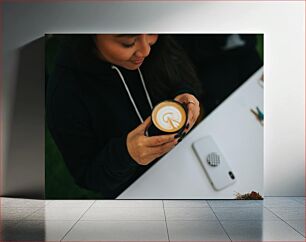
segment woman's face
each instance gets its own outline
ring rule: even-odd
[[[96,45],[99,51],[101,59],[116,65],[120,66],[129,70],[134,70],[138,68],[143,62],[145,58],[150,54],[151,46],[155,44],[158,38],[158,34],[97,34],[96,37]]]

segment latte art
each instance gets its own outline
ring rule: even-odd
[[[152,120],[154,124],[159,130],[170,133],[178,131],[183,128],[186,122],[187,116],[186,118],[186,113],[184,107],[179,103],[175,101],[164,101],[155,106],[152,113]]]

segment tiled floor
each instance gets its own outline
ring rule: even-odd
[[[305,197],[267,197],[262,201],[212,200],[121,200],[110,201],[78,200],[61,201],[57,200],[37,200],[1,198],[0,223],[0,241],[10,240],[61,241],[186,241],[298,241],[305,241]]]

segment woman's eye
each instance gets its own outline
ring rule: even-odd
[[[135,43],[130,44],[122,43],[122,46],[126,48],[128,48],[133,47]]]

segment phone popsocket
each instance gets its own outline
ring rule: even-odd
[[[210,182],[214,189],[218,191],[223,189],[233,184],[236,180],[234,173],[228,164],[226,160],[218,147],[214,141],[209,135],[193,143],[192,146],[197,157],[201,163],[207,175]]]
[[[151,115],[152,123],[148,130],[148,135],[150,136],[166,134],[177,133],[183,131],[186,125],[187,119],[187,113],[185,105],[182,104],[174,100],[167,100],[157,104],[153,109]]]

